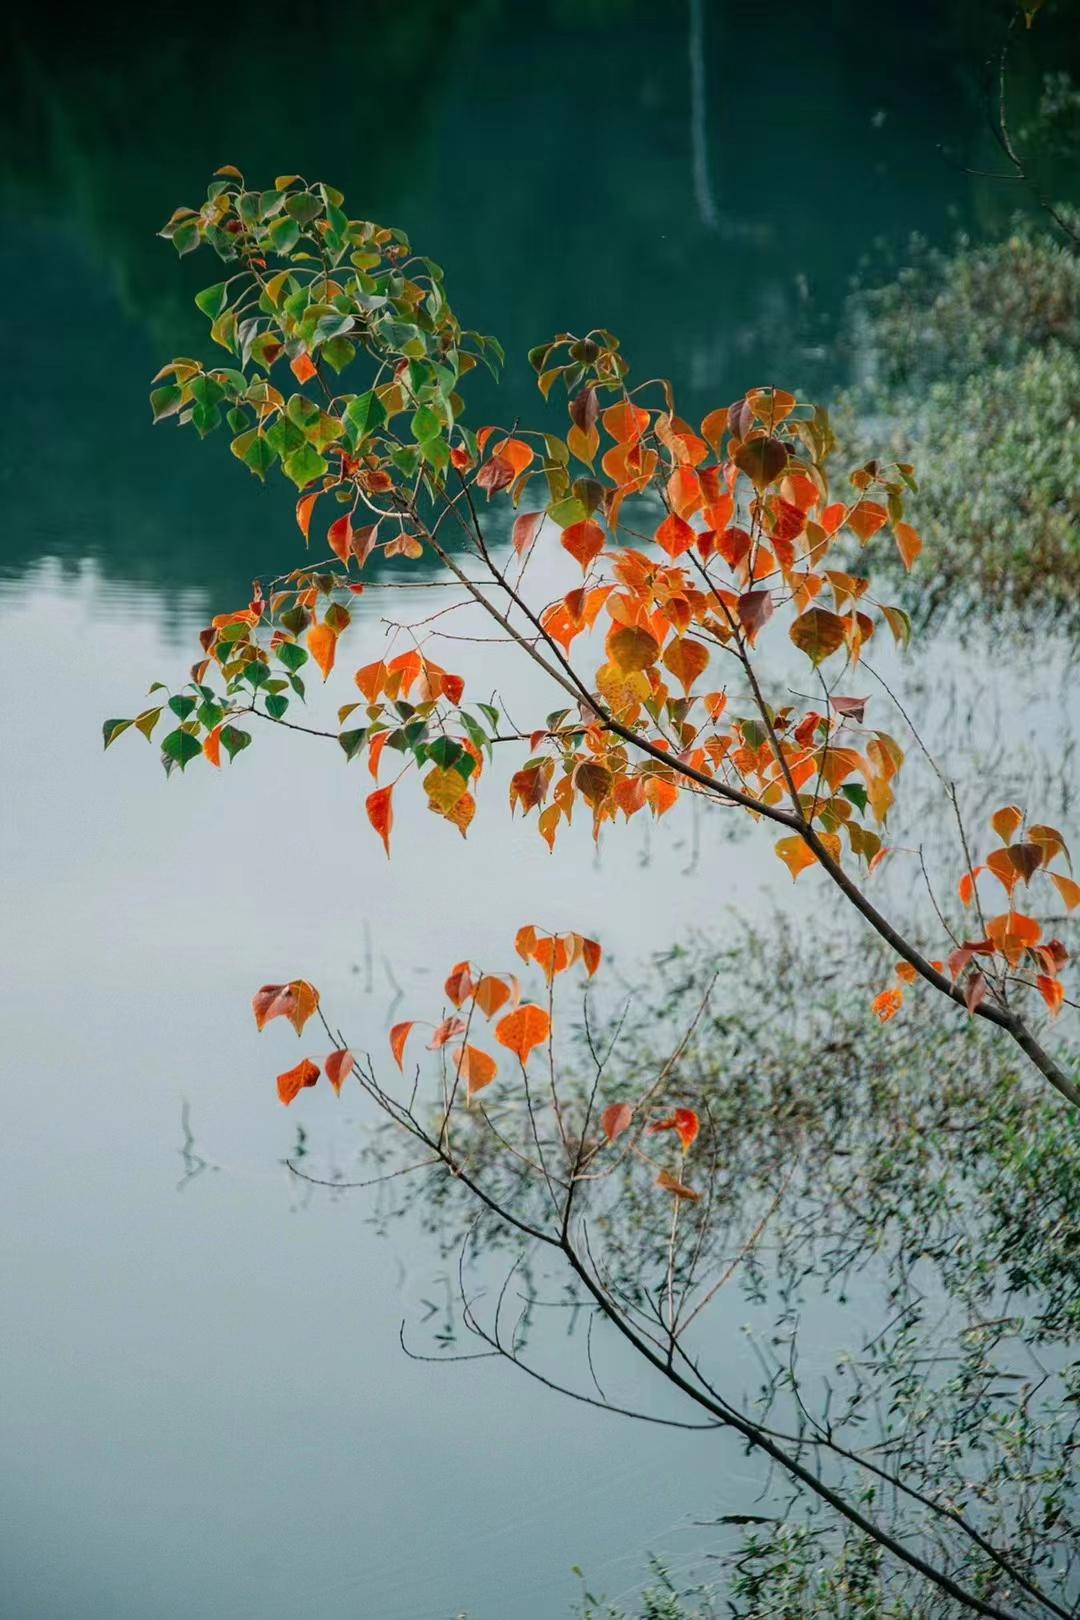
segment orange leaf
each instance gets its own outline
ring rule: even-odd
[[[410,1020],[396,1024],[390,1031],[389,1040],[393,1056],[399,1068],[403,1070],[403,1058],[405,1045],[415,1021]]]
[[[277,1076],[277,1087],[280,1100],[285,1106],[290,1104],[304,1087],[314,1086],[321,1072],[319,1066],[309,1059],[305,1058],[294,1068]]]
[[[343,1084],[355,1067],[355,1059],[350,1050],[336,1050],[327,1056],[324,1067],[327,1078],[339,1096]]]
[[[316,492],[301,496],[296,505],[296,517],[298,525],[305,539],[308,540],[313,510],[320,492]]]
[[[498,1071],[497,1063],[487,1052],[466,1043],[452,1054],[457,1066],[457,1072],[465,1078],[469,1098],[492,1082]]]
[[[604,533],[598,524],[591,520],[587,519],[563,529],[560,539],[563,546],[580,565],[584,574],[595,559],[604,548]]]
[[[316,624],[307,632],[307,644],[312,656],[322,671],[324,681],[327,679],[334,665],[336,651],[337,635],[335,631],[325,624]]]
[[[872,501],[862,500],[847,515],[847,525],[853,529],[863,545],[884,525],[888,518],[887,510],[878,503]]]
[[[1010,851],[1006,848],[991,850],[986,859],[986,867],[999,881],[1010,895],[1019,880],[1019,873],[1010,858]]]
[[[500,1021],[495,1030],[495,1037],[498,1042],[516,1054],[523,1065],[527,1062],[529,1054],[537,1046],[545,1043],[550,1039],[551,1023],[547,1012],[536,1004],[526,1003]]]
[[[602,949],[598,942],[584,937],[581,943],[582,955],[589,978],[594,976],[602,960]]]
[[[358,669],[354,676],[355,683],[370,705],[374,704],[386,685],[388,670],[384,662],[379,661]]]
[[[670,477],[667,484],[667,494],[673,512],[681,519],[689,519],[704,505],[704,497],[700,478],[692,468],[687,466],[678,466]]]
[[[656,817],[663,815],[678,802],[679,789],[671,780],[653,775],[645,778],[644,790],[646,799]]]
[[[1007,845],[1023,823],[1023,812],[1017,805],[1008,805],[995,812],[991,819],[991,825],[993,829]]]
[[[515,949],[520,957],[527,962],[531,959],[537,938],[536,929],[531,925],[525,925],[518,929],[515,938]]]
[[[918,557],[923,547],[923,541],[916,531],[904,522],[898,522],[894,528],[894,534],[900,555],[906,569],[910,571]]]
[[[608,652],[616,665],[626,674],[646,669],[656,662],[660,653],[659,643],[649,631],[641,626],[623,625],[610,634],[607,641]]]
[[[473,993],[475,985],[470,969],[470,964],[466,961],[461,961],[452,968],[444,986],[446,995],[455,1008],[459,1008]]]
[[[220,768],[220,735],[225,723],[223,721],[208,734],[203,743],[203,754],[214,767]]]
[[[904,997],[901,988],[891,988],[880,993],[872,1003],[872,1010],[882,1023],[889,1021],[899,1010],[902,1005]]]
[[[474,993],[474,1003],[484,1014],[490,1020],[510,998],[512,992],[503,980],[491,975],[483,975],[476,985]]]
[[[701,642],[688,638],[677,638],[670,643],[663,656],[663,663],[681,684],[686,695],[709,664],[709,653]]]
[[[464,1033],[466,1026],[462,1019],[452,1016],[440,1022],[433,1033],[432,1038],[428,1045],[428,1050],[436,1051],[441,1049],[451,1040]]]
[[[528,444],[516,438],[506,438],[493,447],[492,454],[509,464],[515,477],[525,470],[534,461],[534,452]]]
[[[667,1170],[662,1170],[657,1178],[656,1185],[680,1198],[692,1201],[698,1201],[701,1195],[681,1182]]]
[[[537,939],[530,954],[544,973],[546,980],[550,984],[555,976],[569,968],[571,959],[566,940],[563,936],[545,936]]]
[[[958,886],[959,897],[965,906],[969,906],[972,902],[975,892],[975,884],[978,877],[984,869],[981,865],[964,874],[960,880]]]
[[[1060,981],[1047,975],[1039,975],[1036,980],[1037,987],[1052,1015],[1056,1017],[1064,1001],[1064,988]]]
[[[1068,910],[1074,910],[1080,903],[1080,884],[1065,876],[1057,873],[1048,873],[1049,877],[1057,889]]]
[[[372,826],[382,840],[388,857],[390,853],[390,834],[393,824],[392,793],[392,785],[378,790],[368,796],[365,802],[367,815]]]
[[[299,354],[290,361],[290,368],[298,382],[302,385],[317,375],[317,369],[309,357],[305,354]]]
[[[602,421],[608,433],[613,439],[622,444],[631,444],[640,439],[649,422],[649,412],[627,401],[612,406],[603,412]]]
[[[283,1016],[289,1019],[298,1035],[319,1005],[319,993],[308,981],[293,981],[286,985],[264,985],[256,994],[251,1003],[258,1030],[273,1018]]]
[[[655,534],[655,540],[670,557],[674,558],[687,551],[694,542],[695,532],[691,526],[675,513],[671,513],[659,526]]]
[[[799,835],[792,835],[779,840],[775,846],[775,852],[787,866],[794,880],[809,866],[817,863],[817,856]]]

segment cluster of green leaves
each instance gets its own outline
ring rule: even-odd
[[[210,322],[211,338],[232,357],[228,365],[210,368],[181,356],[159,371],[151,400],[155,421],[174,416],[204,437],[227,423],[234,453],[259,479],[276,465],[300,490],[335,473],[332,488],[372,483],[385,490],[387,462],[406,478],[438,484],[450,461],[452,441],[469,445],[469,434],[457,423],[463,408],[457,385],[480,358],[495,371],[503,357],[497,341],[463,330],[446,300],[440,266],[412,254],[405,233],[345,216],[342,194],[330,186],[283,174],[266,190],[248,190],[238,169],[228,165],[217,172],[200,209],[177,208],[161,232],[182,256],[205,244],[236,271],[198,294],[195,302]],[[371,373],[362,391],[336,393],[330,383],[360,358],[369,359]],[[317,398],[289,388],[281,379],[289,368],[300,387],[313,383]]]

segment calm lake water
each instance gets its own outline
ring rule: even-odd
[[[465,318],[501,335],[513,359],[500,414],[528,402],[524,349],[560,327],[603,323],[619,331],[640,375],[672,374],[691,416],[764,379],[828,396],[849,362],[836,337],[850,274],[874,241],[998,225],[997,195],[938,161],[936,143],[967,139],[972,50],[961,6],[947,25],[909,6],[882,7],[875,71],[866,71],[865,7],[838,5],[829,24],[792,8],[604,5],[359,7],[317,39],[312,24],[242,9],[137,29],[101,16],[94,42],[21,33],[10,52],[0,250],[8,290],[0,554],[0,632],[4,654],[0,979],[4,1035],[0,1609],[14,1620],[269,1620],[304,1614],[323,1620],[542,1620],[570,1612],[576,1563],[612,1595],[635,1591],[649,1550],[689,1567],[711,1545],[692,1521],[751,1507],[763,1476],[735,1445],[632,1426],[560,1401],[504,1368],[418,1365],[401,1356],[397,1323],[446,1300],[435,1249],[407,1222],[378,1237],[364,1197],[306,1196],[281,1165],[302,1122],[322,1171],[352,1166],[357,1113],[322,1087],[286,1114],[272,1084],[297,1043],[277,1025],[257,1039],[247,1002],[259,982],[302,974],[317,982],[356,1046],[383,1052],[387,1023],[416,1009],[460,955],[504,963],[519,922],[583,929],[604,941],[626,972],[691,929],[721,926],[726,912],[806,918],[823,905],[810,880],[794,891],[765,841],[686,814],[594,849],[580,826],[551,863],[533,825],[507,822],[495,783],[469,843],[405,799],[389,865],[362,817],[362,783],[330,746],[266,737],[227,774],[196,769],[169,783],[137,736],[101,755],[101,720],[134,711],[150,678],[177,679],[206,615],[239,602],[253,571],[289,561],[297,544],[286,493],[250,482],[220,446],[147,426],[146,381],[163,359],[201,341],[189,295],[214,272],[175,259],[153,230],[225,160],[256,176],[301,167],[343,186],[354,210],[401,225],[446,268]],[[1041,770],[1051,720],[1076,726],[1064,648],[1052,644],[1038,672],[988,655],[992,632],[963,652],[937,643],[922,671],[934,737],[964,719],[969,764],[1014,726]],[[364,595],[355,645],[407,608],[389,585]],[[483,680],[535,709],[531,675],[492,653]],[[754,1375],[737,1329],[751,1314],[733,1294],[731,1368]],[[888,658],[882,668],[909,692],[915,675]],[[647,1386],[627,1365],[623,1395]]]

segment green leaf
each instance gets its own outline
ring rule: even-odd
[[[178,255],[183,256],[199,247],[201,236],[199,223],[197,217],[185,220],[176,227],[171,238]]]
[[[291,195],[286,199],[285,206],[286,213],[301,225],[308,225],[321,214],[323,206],[319,199],[308,192],[299,192]]]
[[[153,390],[150,394],[150,402],[155,423],[175,414],[180,408],[183,401],[183,389],[176,385],[169,385]]]
[[[178,728],[165,737],[162,744],[163,755],[172,763],[178,765],[183,770],[189,762],[201,755],[202,751],[200,743],[191,732]]]
[[[339,733],[338,741],[345,753],[347,760],[351,761],[363,746],[367,736],[367,728],[360,728]]]
[[[441,433],[444,425],[442,418],[428,405],[422,405],[412,417],[411,428],[414,439],[420,443],[437,436]]]
[[[839,791],[851,802],[857,806],[861,813],[865,813],[868,802],[868,794],[866,788],[859,784],[843,784]]]
[[[438,737],[427,746],[427,757],[437,765],[444,768],[455,765],[463,755],[471,760],[471,756],[466,755],[462,744],[454,739],[446,737]]]
[[[564,528],[583,522],[588,518],[588,513],[584,504],[578,498],[570,497],[553,503],[548,509],[548,514],[555,523]]]
[[[277,656],[280,662],[288,669],[294,672],[308,661],[308,654],[306,650],[295,643],[283,643],[277,650]]]
[[[368,391],[352,400],[346,408],[345,417],[352,434],[351,442],[355,447],[385,421],[386,414],[382,404],[374,392]]]
[[[162,709],[158,707],[144,711],[136,717],[134,724],[149,742],[153,731],[162,713]]]
[[[194,301],[199,310],[211,320],[215,320],[226,307],[228,296],[228,281],[206,288],[197,294]]]
[[[265,710],[274,720],[281,720],[289,707],[289,699],[276,693],[265,697]]]
[[[284,464],[284,471],[300,490],[326,473],[329,464],[310,444],[306,444],[293,453]]]
[[[325,343],[321,351],[323,359],[329,364],[338,375],[354,360],[356,353],[355,344],[343,336],[337,336]]]
[[[208,699],[199,706],[197,714],[198,721],[207,731],[211,731],[223,720],[225,713],[224,707],[215,702]]]
[[[300,231],[298,225],[294,219],[286,216],[275,220],[269,227],[269,235],[274,250],[280,254],[288,254],[299,240]]]
[[[237,754],[250,745],[251,739],[249,734],[229,724],[223,728],[220,734],[220,741],[228,754],[231,762]]]
[[[196,707],[195,698],[183,695],[174,695],[168,701],[168,707],[181,721],[186,720],[194,711]]]
[[[126,718],[124,719],[112,719],[105,721],[103,727],[104,747],[106,750],[116,738],[134,724],[133,719]]]

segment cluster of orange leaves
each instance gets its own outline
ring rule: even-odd
[[[945,961],[932,961],[932,968],[948,974],[954,984],[964,975],[964,998],[971,1013],[995,987],[1013,977],[1034,985],[1054,1017],[1066,1000],[1060,974],[1070,955],[1060,938],[1044,939],[1042,924],[1016,908],[1013,894],[1021,883],[1028,889],[1037,873],[1049,878],[1069,913],[1080,904],[1080,885],[1068,874],[1049,869],[1060,856],[1071,867],[1071,857],[1060,832],[1044,824],[1025,825],[1024,811],[1014,804],[996,810],[989,823],[1003,843],[989,852],[983,863],[964,873],[958,884],[959,899],[967,909],[977,905],[984,931],[980,938],[959,940]],[[873,1001],[873,1009],[883,1023],[900,1011],[904,998],[903,984],[914,984],[919,974],[906,960],[895,967],[898,984],[883,991]],[[1005,890],[1009,910],[986,918],[978,901],[977,882],[985,872]],[[1017,971],[1029,965],[1034,980],[1024,980]],[[985,970],[978,965],[980,960],[988,962]]]
[[[549,1044],[552,1032],[551,1008],[521,999],[521,983],[516,973],[489,974],[465,959],[451,967],[443,989],[454,1011],[431,1028],[426,1050],[437,1053],[447,1049],[453,1066],[451,1102],[462,1084],[467,1102],[493,1082],[499,1072],[496,1057],[469,1040],[477,1014],[489,1023],[502,1013],[494,1028],[494,1039],[525,1068],[534,1049]],[[548,932],[527,924],[516,931],[515,950],[524,963],[538,967],[550,989],[556,978],[580,961],[590,980],[601,964],[602,950],[597,942],[577,932]],[[258,1030],[277,1017],[287,1018],[299,1036],[320,1005],[319,991],[305,979],[260,987],[251,1003]],[[304,1088],[314,1087],[323,1071],[337,1094],[357,1065],[352,1051],[338,1047],[320,1061],[306,1057],[276,1078],[280,1102],[289,1106]],[[647,1135],[674,1132],[685,1157],[701,1132],[699,1116],[693,1109],[682,1107],[646,1126]],[[602,1109],[599,1122],[606,1142],[611,1146],[635,1124],[636,1110],[631,1103],[617,1101]],[[398,1068],[403,1070],[406,1046],[418,1020],[395,1023],[388,1034],[391,1051]],[[701,1196],[665,1167],[657,1177],[657,1184],[677,1197],[695,1201]]]

